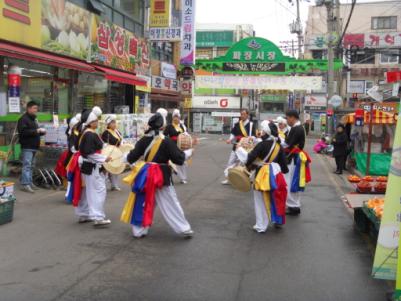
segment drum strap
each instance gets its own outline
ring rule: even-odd
[[[164,139],[161,137],[156,137],[149,146],[146,150],[144,155],[146,163],[147,162],[152,162],[158,151]]]
[[[121,134],[117,131],[111,130],[112,129],[107,129],[108,132],[120,142],[122,139],[122,138]]]
[[[277,156],[279,152],[280,148],[280,145],[274,141],[273,144],[270,149],[268,153],[264,159],[263,158],[263,162],[270,163],[272,163]]]
[[[79,145],[80,145],[85,134],[88,132],[97,133],[93,130],[88,128],[88,129],[85,130],[81,136],[79,140],[78,146]]]

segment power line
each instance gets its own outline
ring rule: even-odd
[[[337,44],[337,48],[339,48],[342,43],[342,41],[347,30],[353,13],[356,2],[356,0],[353,0],[351,7],[351,9],[345,26],[341,36]]]

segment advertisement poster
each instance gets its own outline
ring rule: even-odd
[[[195,62],[195,0],[182,0],[182,21],[183,33],[181,47],[181,54],[180,63],[183,65],[193,65]]]
[[[42,48],[52,52],[74,57],[84,60],[89,59],[90,43],[90,24],[91,16],[90,12],[71,3],[63,0],[53,1],[55,0],[42,0],[41,19],[41,44]]]
[[[170,0],[151,0],[150,3],[150,11],[149,26],[152,27],[168,27],[170,26],[171,16],[171,11]]]
[[[92,35],[91,37],[92,41],[91,52],[92,62],[108,66],[112,68],[124,70],[130,72],[134,72],[136,67],[145,67],[149,68],[149,55],[148,46],[145,40],[137,38],[130,32],[120,27],[93,15],[92,20]]]
[[[0,39],[6,40],[26,45],[37,48],[40,48],[41,44],[40,34],[41,20],[41,9],[40,0],[34,1],[6,1],[2,0],[0,3]]]
[[[388,178],[387,189],[385,197],[384,209],[380,227],[372,273],[373,277],[379,279],[396,280],[397,263],[401,215],[401,186],[398,184],[401,183],[401,122],[398,122],[396,130],[389,175]],[[399,283],[397,283],[397,289],[401,288]]]

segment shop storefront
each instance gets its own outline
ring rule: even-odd
[[[165,108],[170,111],[176,108],[180,108],[181,103],[183,99],[179,91],[179,81],[175,79],[168,78],[160,76],[152,76],[152,86],[150,98],[151,100],[151,111],[154,112],[161,107]]]
[[[236,121],[238,121],[240,114],[240,97],[230,96],[194,96],[192,100],[191,117],[191,122],[194,132],[223,133],[229,133],[231,128]]]
[[[274,119],[279,116],[284,116],[286,111],[288,107],[288,91],[284,90],[270,90],[265,93],[259,96],[259,120],[266,120]]]
[[[140,89],[144,86],[142,93],[146,93],[147,80],[136,76],[136,72],[146,75],[150,73],[150,64],[147,40],[137,37],[131,32],[106,20],[101,17],[67,1],[58,7],[49,6],[49,1],[40,0],[19,5],[0,0],[0,12],[8,11],[12,14],[0,14],[0,150],[7,150],[15,128],[16,122],[23,112],[27,102],[34,99],[39,105],[38,121],[60,129],[56,131],[61,133],[66,119],[73,114],[96,105],[102,108],[104,113],[132,113],[136,111],[140,97]],[[56,9],[62,9],[65,15],[74,13],[74,18],[68,18],[62,22],[55,22],[65,16]],[[59,141],[50,135],[46,135],[44,143]]]
[[[325,94],[313,94],[305,96],[304,111],[309,113],[310,119],[310,131],[318,133],[322,133],[325,131],[326,121],[326,100],[327,98]]]

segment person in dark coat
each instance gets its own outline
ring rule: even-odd
[[[35,155],[38,150],[40,146],[40,137],[46,134],[46,130],[39,127],[36,115],[38,111],[38,104],[33,101],[29,101],[27,105],[25,114],[22,115],[18,121],[17,126],[19,136],[19,140],[21,147],[21,159],[23,164],[21,178],[21,190],[26,191],[24,192],[34,193],[34,186],[32,182],[32,175],[34,164]]]
[[[344,125],[340,124],[339,124],[336,129],[336,133],[332,140],[332,143],[334,147],[333,154],[333,155],[335,159],[337,168],[335,172],[337,174],[342,174],[345,164],[345,159],[347,155],[347,146],[348,140]]]

